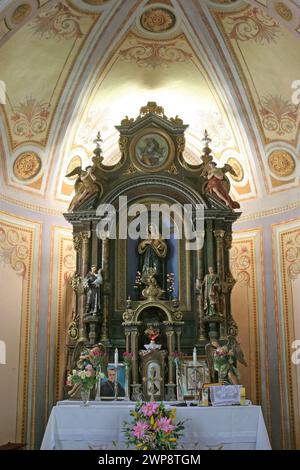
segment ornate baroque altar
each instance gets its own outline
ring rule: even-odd
[[[174,399],[176,395],[175,367],[172,355],[175,351],[189,353],[196,346],[198,355],[205,355],[206,350],[214,345],[235,341],[238,331],[232,315],[230,297],[234,282],[229,267],[229,254],[232,238],[232,224],[241,214],[234,210],[240,206],[229,197],[230,183],[225,173],[234,171],[228,164],[219,169],[214,162],[206,132],[204,146],[198,165],[190,165],[184,158],[185,138],[184,134],[187,127],[179,117],[167,118],[162,108],[151,102],[142,108],[136,119],[126,117],[117,128],[119,135],[120,159],[114,166],[106,166],[103,161],[100,134],[97,139],[91,166],[84,170],[79,167],[68,175],[76,175],[75,194],[65,218],[73,225],[74,246],[77,253],[76,270],[72,282],[77,307],[69,329],[68,360],[67,370],[72,370],[78,358],[78,353],[83,347],[90,348],[101,341],[112,360],[115,348],[133,353],[130,383],[130,395],[132,399]],[[107,216],[98,210],[99,204],[114,206],[117,216],[115,231],[120,234],[120,217],[125,208],[125,196],[128,222],[133,220],[130,210],[133,204],[142,204],[150,211],[151,205],[162,206],[161,216],[156,224],[148,223],[146,236],[137,240],[120,236],[99,236],[99,223]],[[174,214],[167,220],[168,208],[175,204],[192,208],[189,215],[194,227],[202,221],[202,230],[196,234],[199,242],[197,249],[188,250],[185,232],[180,240],[175,235],[179,219]],[[170,232],[170,239],[165,239],[160,233],[167,228]],[[211,381],[217,381],[214,368],[210,365]],[[200,222],[196,209],[204,207]],[[144,347],[150,337],[151,342]]]

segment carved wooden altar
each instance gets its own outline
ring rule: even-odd
[[[232,316],[230,297],[234,281],[229,268],[229,254],[232,238],[232,224],[241,214],[234,211],[234,202],[227,196],[230,185],[225,173],[230,167],[224,169],[223,182],[227,189],[223,198],[213,191],[208,190],[209,181],[205,169],[213,160],[207,134],[204,139],[205,145],[198,165],[189,165],[183,157],[185,145],[184,133],[187,127],[179,117],[171,118],[166,117],[162,108],[153,103],[147,103],[136,119],[126,117],[117,128],[119,134],[120,160],[114,166],[106,166],[103,161],[99,137],[90,168],[77,170],[78,177],[75,196],[65,217],[73,226],[74,247],[77,253],[76,273],[73,278],[73,287],[76,300],[76,310],[70,332],[68,369],[72,368],[72,353],[78,342],[89,347],[100,341],[110,351],[111,357],[115,348],[134,353],[131,381],[132,398],[137,398],[143,389],[143,380],[141,352],[146,341],[144,333],[149,326],[159,328],[161,351],[165,351],[162,361],[163,379],[161,398],[174,399],[176,395],[175,372],[171,354],[175,351],[190,352],[196,344],[199,355],[205,355],[205,346],[210,340],[217,339],[222,343],[228,336],[237,337],[237,326]],[[122,208],[118,206],[120,196],[126,196],[128,207],[135,203],[142,203],[148,208],[153,203],[171,205],[175,203],[192,205],[191,219],[196,222],[196,204],[204,206],[204,229],[201,235],[204,240],[203,246],[196,250],[185,251],[185,238],[173,242],[170,252],[176,253],[176,264],[168,260],[169,266],[175,266],[176,290],[170,295],[159,295],[149,282],[144,283],[143,295],[134,293],[131,264],[135,256],[133,243],[124,238],[97,238],[97,225],[103,216],[97,214],[98,204],[113,204],[118,215]],[[82,282],[93,264],[102,269],[102,283],[99,289],[101,302],[98,311],[92,314],[86,311],[86,294]],[[214,311],[205,310],[204,280],[211,267],[218,279],[218,308]],[[151,150],[151,138],[160,143],[157,152]],[[164,276],[162,288],[165,292],[166,280]]]

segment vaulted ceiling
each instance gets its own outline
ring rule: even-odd
[[[0,139],[2,191],[8,200],[31,203],[32,207],[64,210],[71,197],[74,181],[64,176],[74,165],[89,163],[97,130],[101,131],[106,165],[119,159],[118,134],[115,127],[125,116],[136,117],[141,106],[152,100],[163,106],[167,116],[180,116],[189,127],[186,133],[186,157],[192,164],[200,159],[204,129],[209,131],[215,156],[220,163],[230,162],[238,174],[232,181],[232,193],[247,210],[254,210],[259,200],[260,207],[273,207],[299,198],[299,147],[300,95],[295,88],[300,77],[300,32],[299,27],[300,7],[296,1],[186,0],[145,1],[141,0],[2,0],[0,8],[0,102]]]

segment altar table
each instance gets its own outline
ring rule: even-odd
[[[131,421],[130,410],[135,407],[135,402],[92,402],[88,407],[82,407],[80,402],[64,401],[53,407],[44,436],[41,449],[46,450],[59,449],[64,450],[94,449],[101,450],[126,449],[122,428],[124,420]],[[177,407],[177,420],[185,420],[185,430],[183,438],[178,442],[178,449],[195,449],[199,450],[214,449],[235,450],[240,449],[251,450],[270,450],[271,448],[262,413],[261,406],[194,407]]]

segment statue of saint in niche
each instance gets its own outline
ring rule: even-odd
[[[147,275],[147,270],[150,268],[154,268],[157,274],[155,275],[158,285],[163,288],[164,276],[165,272],[165,268],[164,264],[166,259],[168,249],[166,240],[162,238],[157,229],[156,225],[152,224],[148,224],[148,238],[143,240],[138,244],[139,264],[139,269],[142,274],[141,278],[143,283]]]
[[[208,274],[205,275],[203,283],[204,285],[204,309],[206,315],[211,316],[220,315],[219,306],[220,281],[219,277],[214,271],[214,267],[208,267]]]
[[[101,311],[101,306],[100,287],[103,282],[102,273],[102,269],[97,270],[96,265],[92,265],[90,270],[86,276],[83,281],[83,287],[85,291],[86,295],[86,315],[95,315]]]

